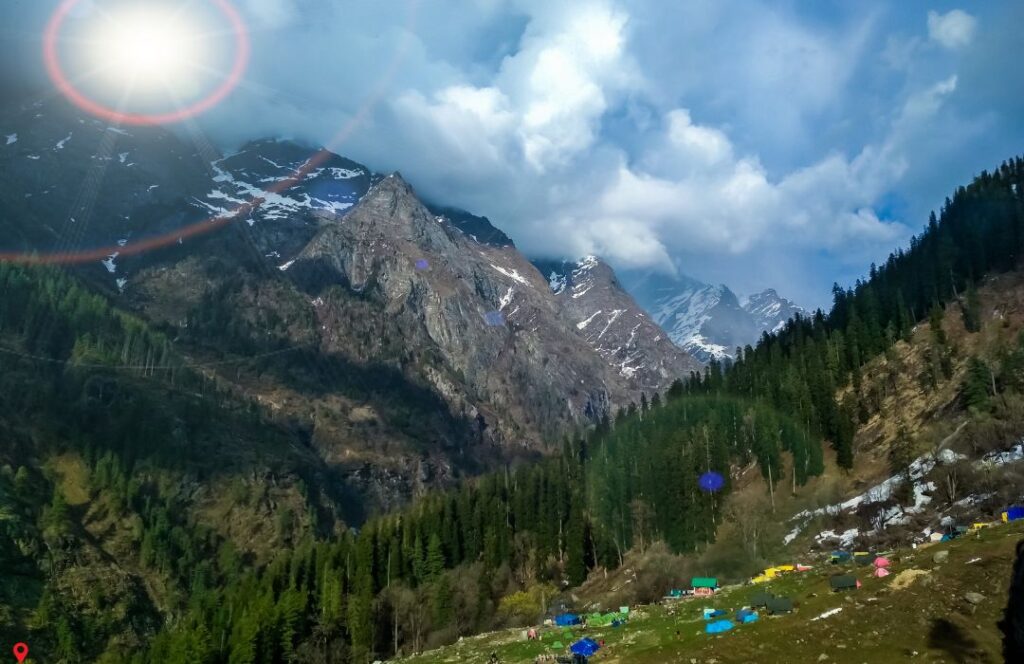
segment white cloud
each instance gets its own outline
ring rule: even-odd
[[[710,123],[683,105],[658,106],[659,89],[639,71],[631,17],[619,5],[601,4],[574,11],[536,7],[516,48],[503,59],[493,74],[476,83],[454,82],[429,93],[406,89],[388,104],[402,133],[395,143],[406,147],[397,166],[430,196],[485,214],[510,233],[522,249],[535,256],[599,254],[624,267],[667,266],[711,256],[732,268],[744,287],[779,256],[789,256],[786,279],[800,278],[804,298],[811,290],[809,275],[794,277],[801,255],[830,255],[839,263],[862,267],[909,237],[908,227],[900,221],[881,217],[874,207],[907,173],[913,142],[957,86],[956,76],[914,90],[881,120],[880,135],[848,152],[827,149],[803,166],[771,173],[756,150],[739,147],[734,126]],[[745,62],[753,65],[746,77],[717,84],[740,91],[778,90],[790,109],[776,118],[780,133],[791,131],[803,115],[823,112],[840,94],[834,80],[828,86],[804,85],[801,75],[815,81],[848,76],[866,39],[864,22],[854,27],[839,50],[777,16],[778,34],[724,69],[729,73]],[[613,113],[621,113],[642,138],[629,143],[609,139],[601,124]],[[772,80],[750,83],[750,72]],[[817,65],[799,71],[800,61]]]
[[[977,26],[977,20],[969,14],[959,9],[955,9],[945,14],[940,14],[934,11],[929,11],[927,19],[928,30],[930,39],[937,42],[947,49],[957,49],[969,45],[973,40]]]
[[[682,4],[653,0],[474,0],[461,3],[327,3],[314,14],[302,0],[237,0],[253,28],[253,57],[246,79],[225,104],[202,119],[221,143],[235,143],[268,133],[327,143],[345,127],[333,149],[379,170],[400,170],[425,197],[487,215],[531,255],[598,253],[631,267],[678,264],[700,278],[724,280],[744,291],[769,284],[814,302],[836,278],[879,258],[908,235],[907,227],[890,219],[910,204],[879,205],[917,169],[932,168],[921,155],[944,140],[936,126],[950,127],[956,119],[945,108],[961,83],[929,44],[960,48],[973,41],[977,20],[961,11],[929,15],[927,39],[918,12],[897,13],[871,0],[858,12],[800,14],[792,4],[757,0],[692,0]],[[906,213],[914,226],[931,197]],[[971,73],[960,71],[965,91]]]

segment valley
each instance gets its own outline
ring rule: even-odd
[[[424,200],[399,173],[384,175],[334,154],[282,193],[263,191],[306,163],[309,151],[292,142],[256,140],[230,156],[194,148],[164,129],[117,132],[56,103],[23,108],[5,120],[19,139],[0,148],[0,173],[13,184],[0,197],[8,260],[0,266],[0,361],[4,384],[0,394],[0,559],[12,573],[0,584],[0,627],[31,636],[37,651],[67,662],[355,662],[388,657],[438,662],[497,649],[511,662],[542,652],[509,639],[554,607],[640,607],[621,632],[601,632],[609,647],[596,661],[665,661],[673,652],[720,662],[782,657],[783,649],[838,661],[901,657],[873,610],[928,612],[912,646],[920,652],[996,653],[994,619],[1004,601],[1016,524],[951,543],[951,562],[908,590],[892,591],[874,578],[836,620],[807,621],[831,608],[821,556],[836,547],[890,550],[907,570],[926,566],[910,546],[942,528],[992,519],[1023,496],[1020,442],[1024,408],[1021,158],[1011,160],[960,188],[915,241],[847,290],[836,289],[832,310],[807,313],[770,289],[741,302],[730,290],[682,278],[617,271],[598,256],[556,261],[527,256],[485,217]],[[697,618],[648,606],[667,590],[702,574],[740,583],[771,562],[815,560],[815,572],[778,582],[800,598],[800,611],[710,639],[697,634]],[[930,583],[986,590],[978,612],[928,600]],[[953,643],[928,636],[942,620],[968,631],[968,615],[984,626]],[[92,188],[55,188],[42,182],[90,180],[97,168],[110,174]],[[984,549],[989,562],[951,578],[948,569]],[[133,249],[181,228],[201,229],[143,252]],[[797,647],[784,641],[789,619],[809,634]],[[879,632],[858,648],[842,631]],[[739,607],[749,589],[733,588],[721,596]],[[56,253],[70,258],[65,267],[32,258]],[[643,569],[643,582],[626,583],[625,574]]]

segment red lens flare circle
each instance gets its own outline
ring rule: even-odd
[[[84,94],[70,81],[61,66],[58,45],[61,28],[68,15],[82,0],[63,0],[50,19],[44,32],[43,49],[45,67],[49,76],[60,92],[78,107],[91,114],[118,125],[157,125],[178,122],[205,112],[218,104],[233,90],[240,80],[247,66],[250,53],[250,42],[245,24],[237,10],[226,0],[211,0],[229,22],[235,41],[234,57],[230,70],[222,82],[208,95],[185,107],[165,113],[148,114],[123,112],[97,102]]]

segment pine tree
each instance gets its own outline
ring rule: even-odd
[[[435,532],[430,535],[427,551],[425,564],[426,580],[433,580],[439,577],[445,569],[445,558],[440,538],[438,534]]]
[[[978,332],[981,328],[981,303],[976,288],[972,282],[967,289],[962,306],[962,316],[965,327],[969,332]]]
[[[968,363],[968,367],[963,386],[963,394],[969,408],[976,412],[984,412],[990,409],[989,388],[992,382],[992,374],[989,368],[980,360],[976,357],[971,357]]]

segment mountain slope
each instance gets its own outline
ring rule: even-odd
[[[614,407],[638,400],[644,386],[623,375],[583,340],[538,272],[487,219],[445,206],[424,206],[399,176],[384,178],[362,165],[325,152],[299,183],[288,180],[317,153],[288,141],[258,140],[225,157],[161,129],[109,128],[55,102],[0,118],[16,140],[0,148],[0,171],[11,180],[0,195],[5,250],[83,250],[92,257],[75,269],[93,285],[164,330],[195,360],[211,364],[209,374],[265,405],[279,417],[288,418],[349,481],[360,483],[371,504],[390,505],[430,486],[443,486],[459,475],[541,449],[568,429],[598,421]],[[83,215],[56,225],[81,200],[91,203]],[[666,384],[676,377],[668,364],[656,370]],[[163,244],[136,253],[155,236],[165,236]],[[223,357],[238,359],[228,370],[217,365]],[[72,182],[58,188],[41,182]]]
[[[323,295],[332,285],[341,283],[364,297],[378,297],[388,324],[402,336],[404,348],[425,352],[431,348],[440,354],[445,370],[427,374],[441,393],[463,400],[466,412],[482,419],[502,441],[555,434],[561,426],[601,416],[613,401],[621,403],[628,392],[610,376],[602,361],[564,322],[542,276],[511,246],[483,245],[429,212],[397,173],[376,184],[342,222],[326,225],[285,272],[313,296]],[[317,310],[321,321],[330,329],[330,321],[339,314],[329,296]],[[491,417],[474,411],[473,403],[490,404]],[[345,340],[328,338],[329,346]]]
[[[636,389],[651,394],[665,389],[675,380],[701,368],[700,363],[673,344],[666,333],[645,313],[622,287],[611,267],[595,256],[588,256],[577,262],[534,262],[539,270],[545,275],[565,314],[588,343]]]

